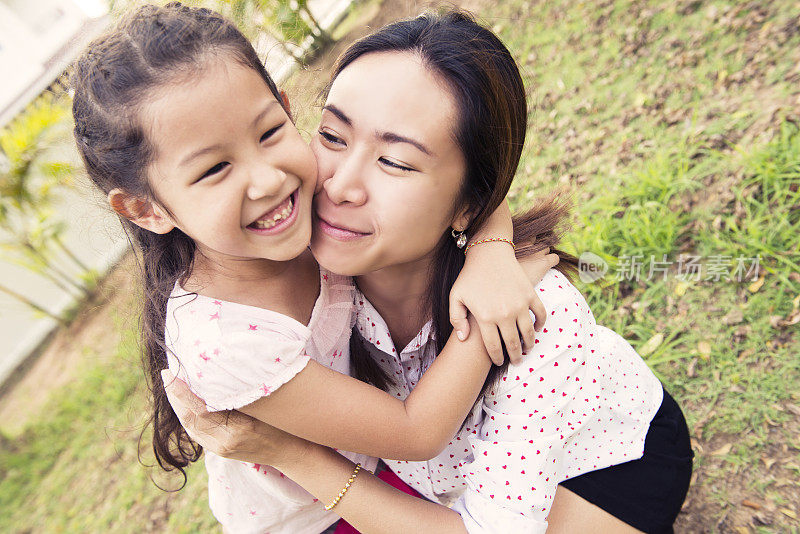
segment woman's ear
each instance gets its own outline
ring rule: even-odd
[[[108,201],[114,211],[121,216],[129,220],[138,226],[155,233],[160,234],[165,234],[175,228],[175,225],[166,213],[165,210],[150,200],[131,194],[124,190],[119,188],[114,188],[108,194]]]
[[[466,208],[458,212],[451,225],[451,226],[455,231],[459,232],[463,231],[468,227],[472,220],[472,214],[470,209]]]
[[[289,101],[288,96],[285,91],[281,90],[280,92],[281,102],[288,116],[292,119],[292,115]]]

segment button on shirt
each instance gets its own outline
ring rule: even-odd
[[[546,324],[519,365],[509,365],[504,375],[474,407],[463,427],[440,455],[426,462],[384,460],[396,474],[425,497],[460,512],[469,533],[524,532],[543,532],[558,482],[578,475],[642,457],[648,427],[662,401],[663,387],[632,347],[617,333],[598,325],[583,297],[561,272],[550,270],[535,288],[548,313]],[[398,353],[385,322],[360,292],[356,292],[357,328],[366,341],[371,355],[395,382],[388,393],[404,400],[436,357],[436,345],[430,321],[409,344]]]

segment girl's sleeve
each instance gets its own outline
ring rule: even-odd
[[[166,338],[169,366],[176,376],[184,380],[192,391],[206,403],[210,411],[237,409],[273,392],[300,372],[310,360],[304,349],[310,335],[286,318],[282,320],[277,314],[250,314],[243,311],[248,308],[225,302],[204,298],[168,307]]]
[[[586,340],[593,333],[594,319],[582,296],[561,274],[551,270],[536,288],[548,312],[546,327],[537,336],[534,348],[527,353],[519,365],[511,366],[495,387],[483,400],[484,419],[480,432],[469,438],[474,460],[463,470],[468,488],[454,507],[461,515],[470,534],[500,532],[545,532],[549,513],[558,483],[564,479],[566,443],[574,432],[584,425],[597,404],[597,400],[584,394],[582,382],[588,375],[586,363],[590,356]]]

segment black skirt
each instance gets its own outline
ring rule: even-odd
[[[688,429],[684,416],[676,402],[665,390],[662,403],[651,423],[646,437],[643,456],[639,459],[590,472],[562,482],[562,486],[637,529],[647,533],[669,533],[685,499],[691,477],[693,453],[691,447]]]

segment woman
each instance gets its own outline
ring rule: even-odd
[[[439,16],[427,15],[388,26],[349,47],[336,66],[317,137],[312,141],[322,187],[315,199],[316,221],[311,247],[320,264],[335,272],[356,276],[358,318],[351,348],[354,374],[402,398],[414,387],[450,331],[447,321],[447,296],[464,258],[450,236],[474,233],[507,194],[524,142],[527,113],[523,84],[510,54],[495,36],[459,11]],[[587,305],[562,272],[551,271],[536,288],[549,311],[548,324],[521,364],[493,369],[477,405],[445,452],[427,462],[386,462],[407,485],[434,502],[411,498],[366,475],[353,476],[353,464],[326,448],[296,440],[239,417],[230,422],[240,436],[225,443],[213,443],[219,434],[195,405],[193,413],[176,398],[176,411],[183,414],[187,428],[201,442],[229,457],[271,464],[325,502],[339,493],[335,511],[364,532],[543,532],[548,526],[565,531],[669,532],[687,491],[692,461],[686,426],[679,408],[629,345],[615,333],[596,324]],[[515,220],[515,237],[519,243],[534,235],[538,246],[556,245],[555,227],[565,212],[550,201]],[[507,243],[489,243],[501,253]]]

